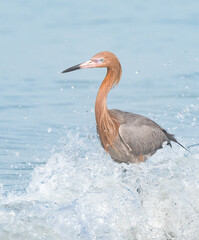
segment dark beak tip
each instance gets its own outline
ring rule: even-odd
[[[64,73],[69,72],[80,69],[80,64],[79,64],[77,65],[76,65],[67,69],[61,72]]]

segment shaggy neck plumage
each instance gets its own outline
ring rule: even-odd
[[[114,141],[118,135],[118,131],[119,125],[116,119],[113,118],[110,114],[107,107],[107,95],[111,88],[115,86],[119,83],[121,76],[121,67],[119,61],[116,61],[115,64],[107,68],[107,74],[101,85],[97,95],[95,106],[95,114],[96,118],[97,128],[100,138],[102,145],[106,151],[107,153],[109,146],[115,147],[113,145]]]

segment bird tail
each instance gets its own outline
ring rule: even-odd
[[[174,142],[181,146],[183,148],[187,151],[190,152],[190,151],[175,139],[174,135],[169,133],[165,131],[165,133],[169,140]],[[168,144],[169,145],[171,146],[171,144],[169,141]]]

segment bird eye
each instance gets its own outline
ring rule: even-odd
[[[105,60],[102,58],[101,57],[100,62],[103,62]]]

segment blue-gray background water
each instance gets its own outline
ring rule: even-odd
[[[198,239],[199,233],[198,227],[199,197],[198,187],[199,161],[199,60],[199,2],[193,0],[143,1],[63,1],[36,1],[0,1],[0,67],[0,201],[0,240],[28,239],[33,240],[92,239],[181,239]],[[118,164],[112,161],[101,147],[96,132],[94,112],[95,98],[100,84],[106,73],[105,69],[82,70],[64,75],[60,73],[66,68],[90,59],[95,54],[104,50],[112,51],[120,60],[123,70],[121,82],[108,96],[108,107],[142,114],[154,120],[170,132],[174,133],[178,140],[185,146],[192,146],[189,153],[174,143],[172,149],[165,147],[143,164],[137,165]]]

